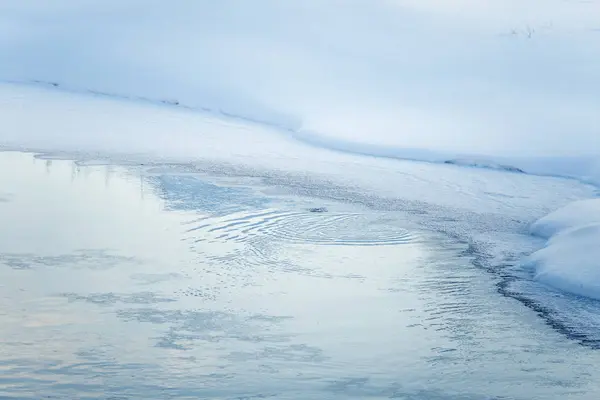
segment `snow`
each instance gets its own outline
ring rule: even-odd
[[[0,144],[12,148],[51,152],[74,153],[102,156],[135,156],[146,161],[156,160],[185,162],[197,160],[216,161],[269,166],[278,166],[277,160],[285,159],[288,163],[293,164],[294,157],[315,157],[314,152],[302,151],[304,147],[274,128],[226,117],[209,112],[193,111],[162,104],[126,99],[116,99],[105,95],[79,94],[48,88],[0,83]]]
[[[531,226],[531,233],[547,239],[546,247],[534,253],[526,260],[525,264],[535,269],[535,279],[548,285],[567,292],[600,300],[600,199],[588,199],[574,202],[540,219]]]
[[[600,224],[600,200],[596,199],[589,199],[574,202],[536,221],[531,227],[531,234],[544,238],[549,239],[568,230],[584,226],[590,224]]]
[[[600,186],[600,157],[596,156],[590,156],[581,155],[577,156],[550,157],[510,158],[495,158],[500,162],[516,166],[530,174],[567,177],[571,178],[597,186]]]
[[[14,83],[0,83],[0,117],[3,123],[0,129],[0,146],[11,148],[60,153],[86,153],[88,157],[106,158],[112,155],[134,155],[144,161],[158,160],[183,162],[200,160],[236,163],[281,169],[302,170],[309,165],[316,168],[321,162],[344,158],[341,154],[345,153],[396,159],[422,161],[529,174],[569,177],[594,184],[600,184],[600,164],[595,157],[530,157],[526,158],[459,154],[453,152],[355,143],[336,138],[329,138],[314,132],[283,127],[272,121],[262,121],[206,107],[195,107],[173,100],[76,89],[54,82],[31,81]]]
[[[435,160],[478,155],[513,157],[597,157],[599,145],[600,44],[596,30],[600,2],[490,0],[485,2],[462,0],[453,8],[434,0],[350,0],[343,3],[314,0],[295,2],[260,0],[249,2],[230,0],[215,2],[184,0],[176,4],[145,0],[53,1],[51,7],[34,0],[3,0],[0,5],[0,80],[43,80],[78,89],[165,100],[240,116],[305,133],[338,149],[351,148],[373,155],[418,155],[430,151],[443,154]]]

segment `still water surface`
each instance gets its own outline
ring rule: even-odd
[[[28,153],[0,152],[0,399],[349,399],[596,399],[600,394],[600,353],[566,337],[521,303],[498,293],[496,278],[470,262],[465,244],[415,223],[404,213],[378,210],[346,202],[286,195],[264,187],[234,184],[227,179],[189,174],[152,174],[131,168],[39,159]]]

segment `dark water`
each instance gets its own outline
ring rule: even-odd
[[[419,203],[413,191],[404,195],[402,207],[339,189],[333,197],[333,186],[294,186],[273,176],[259,185],[221,177],[145,170],[143,175],[130,168],[37,159],[28,154],[0,153],[0,399],[352,399],[596,399],[600,393],[599,354],[550,326],[546,320],[518,301],[497,292],[500,278],[474,262],[476,255],[456,232],[457,220],[480,220],[472,235],[484,238],[491,223],[507,243],[520,240],[501,227],[506,219],[482,216],[464,207],[449,214],[448,209],[466,191],[476,207],[495,208],[520,226],[522,202],[505,200],[510,192],[491,191],[487,200],[479,198],[468,185],[445,187],[459,197]],[[509,181],[514,193],[528,183]],[[547,192],[564,190],[553,186]]]

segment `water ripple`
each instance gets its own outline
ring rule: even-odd
[[[298,211],[263,210],[258,212],[240,212],[231,214],[225,217],[216,217],[205,220],[199,225],[189,229],[187,233],[194,233],[197,241],[231,241],[241,243],[246,243],[257,237],[261,237],[288,243],[316,245],[367,246],[375,246],[398,245],[417,242],[417,235],[390,222],[390,218],[382,215],[368,215],[357,213],[347,213]]]

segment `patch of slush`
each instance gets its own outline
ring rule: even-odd
[[[572,203],[536,221],[531,228],[531,233],[548,239],[545,248],[537,251],[527,258],[525,264],[535,269],[535,279],[558,289],[574,294],[600,300],[600,199],[592,199]]]
[[[244,208],[253,209],[265,207],[268,203],[268,198],[254,196],[252,190],[248,188],[239,188],[222,186],[207,182],[192,175],[160,174],[146,177],[151,186],[157,189],[157,195],[165,201],[169,210],[195,210],[221,214]]]
[[[95,293],[83,295],[75,293],[65,293],[60,295],[67,298],[69,302],[84,302],[97,305],[108,306],[113,306],[117,304],[153,305],[155,304],[164,303],[175,302],[175,299],[159,295],[153,292],[147,292],[123,293],[124,294],[108,292],[110,293]]]
[[[136,264],[140,262],[134,258],[113,254],[108,250],[88,249],[82,249],[69,254],[56,255],[52,256],[44,256],[35,254],[9,253],[0,253],[0,263],[14,269],[23,270],[41,268],[83,268],[95,270],[100,270],[114,268],[123,264],[123,263]]]

